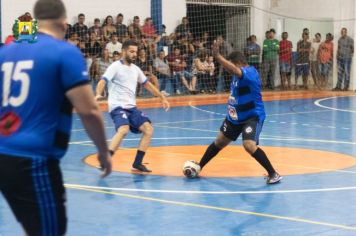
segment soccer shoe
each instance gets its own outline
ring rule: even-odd
[[[145,165],[141,164],[139,165],[133,165],[131,170],[133,171],[144,172],[152,172],[152,170],[148,169]]]
[[[266,183],[269,184],[274,184],[280,182],[281,178],[282,180],[282,176],[280,176],[276,171],[273,175],[272,173],[272,176],[268,176],[267,179]]]

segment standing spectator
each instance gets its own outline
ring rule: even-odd
[[[320,85],[321,89],[325,89],[327,85],[328,81],[328,77],[332,67],[333,61],[333,44],[332,39],[333,41],[333,36],[331,33],[327,33],[329,34],[326,34],[326,40],[322,43],[320,44],[318,52],[319,74],[320,72]]]
[[[116,26],[114,25],[113,18],[111,15],[108,15],[105,20],[103,25],[103,29],[104,37],[105,41],[107,42],[111,39],[113,34],[116,34]]]
[[[99,61],[96,68],[97,73],[97,77],[94,78],[93,83],[93,89],[95,89],[98,82],[112,62],[109,57],[109,53],[107,49],[104,49],[102,53],[102,56]],[[99,95],[104,95],[102,96],[107,97],[107,88],[105,88],[104,93],[106,94],[101,94]]]
[[[171,68],[172,74],[173,72],[173,80],[179,82],[177,81],[181,80],[184,86],[191,92],[193,91],[192,88],[194,84],[195,87],[196,82],[196,78],[192,76],[192,74],[187,71],[186,70],[187,65],[185,61],[183,56],[181,55],[180,50],[177,46],[175,49],[174,47],[174,52],[168,55],[167,59]],[[174,90],[176,94],[180,94],[180,90],[178,88],[176,82],[172,85],[174,86]],[[189,80],[192,83],[188,83]]]
[[[257,71],[259,71],[260,63],[260,59],[261,49],[259,45],[256,42],[257,39],[255,35],[251,35],[247,40],[247,44],[244,50],[244,53],[246,57],[248,64],[255,67]]]
[[[290,90],[291,88],[291,78],[292,58],[292,51],[293,45],[292,47],[292,42],[288,40],[288,33],[283,31],[282,35],[282,39],[279,43],[279,49],[280,47],[279,54],[279,61],[281,77],[281,89],[286,89]]]
[[[210,37],[209,32],[205,31],[205,33],[204,31],[201,38],[201,42],[202,46],[206,49],[209,49],[210,51],[212,44]]]
[[[175,32],[177,37],[180,38],[182,36],[188,36],[186,37],[191,38],[192,35],[191,30],[189,25],[189,21],[187,17],[183,17],[182,19],[182,23],[176,27]]]
[[[271,28],[269,32],[268,30],[268,38],[264,40],[263,45],[263,59],[262,82],[264,87],[273,90],[275,89],[274,81],[275,79],[275,73],[277,65],[278,56],[279,48],[279,42],[275,37],[275,30]]]
[[[349,88],[352,59],[354,52],[354,40],[350,37],[347,34],[347,30],[346,28],[342,28],[341,32],[341,36],[338,41],[337,57],[338,73],[338,79],[336,87],[332,90],[341,90],[342,82],[344,86],[342,90],[347,91]]]
[[[71,24],[66,23],[66,27],[65,40],[68,40],[70,36],[70,35],[73,31],[73,29],[71,28],[73,28]]]
[[[100,20],[101,19],[97,18],[94,20],[94,24],[93,26],[89,28],[89,38],[91,33],[94,33],[96,38],[98,42],[103,43],[104,39],[104,33],[103,29],[100,25]]]
[[[129,37],[134,40],[138,42],[140,42],[143,35],[140,23],[140,18],[138,16],[134,16],[133,21],[133,22],[128,28]]]
[[[298,41],[297,46],[297,51],[298,55],[296,64],[295,79],[295,89],[298,89],[298,78],[301,74],[302,75],[303,83],[303,87],[304,89],[308,89],[308,84],[307,86],[308,81],[309,71],[310,57],[311,43],[309,42],[309,38],[308,34],[304,33],[303,32],[302,39],[303,40]]]
[[[80,40],[87,40],[88,38],[88,27],[84,24],[85,20],[85,15],[82,13],[81,12],[78,16],[78,22],[73,25],[72,30],[73,32],[77,33]]]
[[[171,75],[171,73],[168,61],[167,60],[165,57],[165,53],[162,49],[159,53],[158,57],[156,57],[154,61],[153,66],[156,72],[157,78],[159,79],[160,83],[160,89],[161,93],[165,95],[165,96],[169,96],[170,94],[166,92],[166,84]]]
[[[113,57],[113,53],[114,51],[118,51],[120,54],[122,49],[122,45],[118,40],[118,36],[114,32],[111,36],[111,40],[106,46],[106,48],[109,52],[109,57],[111,58]]]
[[[128,36],[128,30],[126,25],[124,24],[123,23],[123,19],[124,17],[122,13],[119,13],[116,18],[116,31],[119,38],[119,41],[123,43],[126,40]]]
[[[316,32],[315,37],[311,44],[310,58],[311,72],[314,84],[319,90],[320,88],[320,78],[318,58],[318,53],[319,47],[321,43],[321,34]]]

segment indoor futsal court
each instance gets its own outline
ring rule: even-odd
[[[267,115],[261,136],[260,143],[279,173],[285,176],[280,184],[266,185],[264,177],[265,171],[243,149],[239,140],[228,147],[207,165],[198,179],[186,179],[182,173],[182,165],[187,160],[199,160],[205,149],[214,139],[224,117],[226,95],[179,97],[169,99],[173,106],[170,112],[164,112],[155,99],[147,99],[139,101],[139,105],[153,121],[155,131],[152,143],[145,159],[146,164],[154,171],[150,174],[142,175],[131,173],[130,168],[140,136],[131,134],[127,136],[121,148],[113,158],[114,173],[104,180],[100,180],[94,157],[95,149],[85,133],[78,118],[75,119],[69,151],[61,163],[67,189],[68,205],[68,235],[255,235],[279,235],[297,236],[301,235],[346,236],[356,235],[356,177],[356,131],[356,95],[351,92],[264,92],[264,98]],[[0,198],[0,222],[8,222],[0,225],[1,236],[22,235],[21,227],[18,225],[3,198]],[[109,115],[104,112],[108,138],[113,135],[114,129]]]

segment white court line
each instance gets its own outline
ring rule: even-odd
[[[68,187],[77,187],[93,189],[106,190],[114,191],[135,192],[161,193],[185,194],[201,194],[220,195],[255,194],[275,194],[298,193],[305,193],[326,192],[341,191],[356,190],[356,186],[345,187],[331,188],[306,189],[286,190],[277,190],[255,191],[198,191],[176,190],[170,190],[148,189],[126,188],[106,187],[92,186],[88,185],[70,184],[66,183],[65,186]]]
[[[321,103],[321,102],[332,99],[336,98],[351,97],[355,97],[353,96],[345,96],[341,97],[330,97],[316,100],[315,102],[314,100],[314,105],[316,105],[316,106],[330,110],[339,111],[345,112],[356,113],[356,110],[352,110],[342,109],[335,108],[319,104]]]
[[[341,144],[356,145],[356,142],[347,141],[331,140],[311,139],[300,138],[290,137],[282,137],[276,136],[262,135],[259,139],[265,140],[286,141],[296,141],[307,142],[326,143]],[[202,137],[170,137],[156,138],[152,138],[152,140],[178,140],[197,139],[209,139],[213,140],[217,137],[210,137],[204,136]],[[78,141],[68,143],[70,144],[75,144],[79,145],[84,144],[89,144],[93,145],[92,141],[87,140],[89,141]],[[129,139],[124,139],[124,141],[134,141],[141,140],[141,138],[133,138]],[[219,132],[217,131],[205,130],[207,131],[205,132]],[[180,128],[182,127],[167,127],[170,128]],[[181,128],[183,129],[188,129],[190,128]],[[106,140],[109,142],[112,140]]]

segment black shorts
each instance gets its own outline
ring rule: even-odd
[[[224,135],[224,136],[231,140],[236,141],[237,139],[240,135],[242,132],[242,139],[245,140],[252,140],[256,142],[257,145],[259,142],[259,136],[262,129],[263,124],[264,120],[262,118],[262,120],[257,117],[255,117],[247,120],[239,124],[234,124],[228,120],[226,118],[224,121],[221,127],[220,126],[220,130]]]
[[[65,208],[65,190],[63,184],[62,175],[59,166],[59,161],[50,159],[33,159],[20,157],[16,157],[0,154],[0,191],[6,199],[17,219],[21,223],[28,235],[32,236],[47,235],[64,235],[66,231],[66,226],[67,222]]]

